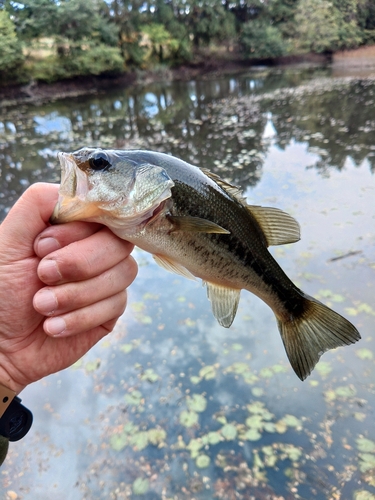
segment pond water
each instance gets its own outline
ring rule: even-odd
[[[210,170],[241,187],[251,204],[280,207],[300,221],[302,236],[300,243],[270,249],[282,267],[298,286],[353,321],[363,337],[358,344],[326,353],[310,377],[301,383],[289,366],[272,311],[256,297],[243,291],[238,314],[230,330],[220,327],[212,315],[202,284],[167,273],[156,265],[151,256],[137,249],[133,252],[139,264],[139,275],[129,291],[129,306],[113,332],[71,368],[31,385],[22,394],[23,403],[34,412],[34,425],[26,438],[12,445],[0,476],[1,498],[33,500],[150,499],[375,499],[375,181],[375,77],[335,77],[327,70],[284,69],[180,83],[162,83],[38,105],[22,105],[1,110],[0,121],[1,218],[28,185],[39,180],[58,182],[60,174],[56,154],[86,146],[151,149],[170,153]]]

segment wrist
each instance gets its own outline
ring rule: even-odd
[[[12,391],[17,395],[26,387],[26,384],[23,384],[19,383],[14,379],[0,362],[0,385],[5,387]]]

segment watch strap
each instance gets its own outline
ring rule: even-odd
[[[16,392],[0,384],[0,418],[1,418],[13,400],[16,396]]]

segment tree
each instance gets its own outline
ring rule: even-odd
[[[53,0],[29,0],[22,2],[10,2],[7,6],[7,10],[12,13],[12,17],[15,19],[15,23],[18,35],[23,40],[30,40],[36,38],[49,36],[54,33],[54,31],[58,17],[58,4]]]
[[[340,38],[339,31],[339,24],[340,18],[338,10],[334,7],[333,3],[325,0],[300,0],[296,10],[295,18],[297,38],[296,41],[296,49],[301,51],[321,53],[335,50],[338,47]]]
[[[235,26],[235,16],[229,11],[225,10],[221,2],[213,0],[191,0],[191,11],[189,15],[189,25],[193,38],[195,47],[209,44],[217,40],[223,42],[235,38],[236,31]]]
[[[283,39],[281,33],[277,27],[268,24],[260,19],[246,22],[243,26],[240,38],[240,41],[244,51],[249,58],[267,59],[272,58],[279,57],[285,54],[287,50],[286,42]]]
[[[22,51],[22,46],[16,34],[15,27],[9,15],[5,10],[0,10],[0,38],[1,42],[0,59],[0,72],[8,73],[12,72],[22,65],[24,58]]]

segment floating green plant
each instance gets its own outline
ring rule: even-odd
[[[144,495],[149,489],[149,480],[146,478],[142,478],[138,477],[133,483],[132,490],[133,488],[133,493],[136,495]]]
[[[198,419],[199,419],[198,415],[199,414],[194,411],[187,410],[183,410],[180,415],[179,420],[181,424],[185,427],[192,427],[198,424]]]
[[[194,412],[202,412],[206,409],[207,405],[207,401],[205,397],[203,395],[199,394],[193,394],[187,398],[187,403],[188,409]]]

